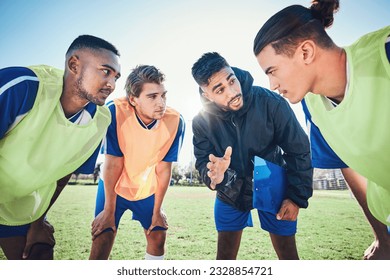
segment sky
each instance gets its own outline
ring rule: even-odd
[[[178,164],[189,164],[193,159],[191,121],[193,117],[201,108],[197,86],[191,75],[191,68],[195,61],[205,52],[216,51],[226,58],[229,64],[250,71],[257,85],[268,88],[269,84],[265,75],[258,65],[252,51],[254,37],[264,22],[275,13],[285,7],[293,4],[310,5],[310,0],[235,0],[173,0],[169,1],[147,0],[82,0],[0,0],[0,68],[11,66],[26,66],[38,64],[45,64],[64,69],[66,50],[74,39],[81,34],[90,34],[103,38],[115,45],[121,54],[122,77],[118,80],[116,89],[108,100],[125,95],[123,88],[127,76],[134,67],[140,64],[148,64],[157,66],[166,76],[165,86],[168,91],[168,105],[178,110],[183,116],[187,124],[186,135]],[[327,31],[338,46],[349,45],[362,35],[390,24],[390,0],[341,0],[339,12],[335,14],[334,25]],[[303,124],[303,116],[300,105],[293,106],[299,121]]]

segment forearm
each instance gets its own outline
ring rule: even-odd
[[[172,171],[172,163],[170,162],[161,162],[156,166],[156,170],[157,182],[158,182],[155,194],[154,213],[159,213],[161,209],[163,201],[169,185],[171,177]]]
[[[107,211],[114,212],[116,207],[116,197],[117,195],[115,191],[115,187],[121,175],[123,168],[123,157],[117,157],[109,155],[105,155],[105,162],[103,165],[104,190],[105,192],[105,201],[104,210]]]

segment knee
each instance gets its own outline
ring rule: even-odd
[[[54,258],[54,246],[47,244],[42,243],[39,243],[35,244],[31,247],[30,252],[27,258],[25,259],[30,260],[53,260]]]

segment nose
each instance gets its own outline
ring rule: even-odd
[[[239,92],[239,91],[236,87],[232,86],[229,87],[228,95],[229,93],[229,98],[232,98],[236,96]]]
[[[107,87],[111,88],[113,91],[115,88],[116,82],[116,78],[114,77],[112,77],[108,79],[107,82]]]
[[[162,97],[158,98],[158,104],[159,106],[164,107],[166,103],[166,99],[165,96],[160,96]]]
[[[270,85],[270,89],[274,91],[278,89],[280,85],[279,84],[275,79],[269,78]]]

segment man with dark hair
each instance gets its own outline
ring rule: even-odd
[[[277,90],[292,103],[302,102],[308,125],[311,145],[313,166],[319,168],[340,168],[350,188],[357,200],[373,230],[376,239],[364,253],[364,259],[390,259],[390,156],[390,131],[387,126],[390,121],[390,112],[388,106],[390,102],[390,26],[386,26],[381,29],[362,36],[352,45],[345,47],[338,47],[325,30],[333,24],[334,14],[339,8],[339,0],[313,0],[309,8],[299,5],[288,6],[271,16],[260,29],[254,40],[253,51],[260,66],[268,77],[271,90]]]
[[[243,230],[246,226],[252,226],[251,214],[253,193],[253,174],[254,170],[253,159],[257,156],[285,168],[287,172],[287,188],[284,199],[277,214],[258,210],[261,226],[265,230],[269,232],[273,246],[279,259],[298,259],[295,237],[299,208],[306,208],[312,193],[312,171],[308,138],[299,124],[291,108],[285,100],[273,92],[253,85],[253,79],[248,72],[229,66],[225,59],[217,53],[206,53],[192,66],[192,74],[200,89],[203,110],[193,119],[193,139],[196,167],[199,171],[205,184],[211,189],[217,191],[215,203],[215,221],[218,234],[218,242],[217,259],[236,259]]]
[[[109,127],[102,150],[105,155],[102,176],[99,181],[95,212],[96,217],[92,224],[92,237],[93,241],[90,255],[90,259],[108,259],[113,245],[121,217],[126,210],[132,211],[134,220],[138,220],[143,227],[147,243],[145,260],[160,260],[164,259],[167,224],[166,217],[162,209],[163,200],[171,179],[172,162],[177,161],[184,135],[185,124],[180,113],[166,105],[167,92],[164,85],[165,75],[154,66],[142,65],[136,67],[128,76],[125,87],[126,97],[118,98],[108,104],[112,117],[112,122]]]
[[[82,35],[74,40],[67,52],[64,71],[45,65],[26,67],[9,67],[0,70],[0,221],[0,246],[8,259],[53,259],[54,229],[46,219],[46,214],[67,183],[72,173],[92,173],[94,168],[99,146],[111,120],[109,110],[103,106],[106,99],[115,89],[116,80],[120,77],[119,52],[114,46],[102,39],[89,35]]]

